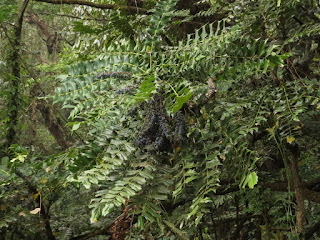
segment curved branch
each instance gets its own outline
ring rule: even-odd
[[[89,6],[95,8],[103,9],[118,10],[123,10],[136,13],[144,14],[148,14],[148,10],[142,8],[127,6],[120,5],[108,4],[98,3],[80,0],[34,0],[37,2],[42,2],[54,4],[61,4],[74,5],[74,4],[78,5]]]

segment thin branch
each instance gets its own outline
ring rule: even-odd
[[[85,19],[81,17],[65,14],[61,14],[55,13],[56,14],[41,12],[37,13],[37,16],[38,15],[51,16],[65,17],[74,19],[83,20],[93,21],[104,22],[106,21],[106,19],[92,18],[88,18],[86,17]],[[36,14],[31,14],[28,16],[32,16]]]
[[[83,240],[103,235],[110,235],[109,230],[111,226],[113,223],[109,225],[107,225],[104,227],[100,229],[94,230],[94,231],[83,234],[73,237],[70,238],[70,240]]]
[[[132,12],[142,14],[149,14],[148,10],[142,8],[127,6],[111,4],[107,4],[91,2],[87,1],[79,0],[34,0],[37,2],[42,2],[54,4],[61,4],[72,5],[77,4],[75,5],[89,6],[95,8],[102,9],[119,10]]]

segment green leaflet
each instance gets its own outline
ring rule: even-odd
[[[151,97],[151,94],[155,92],[156,87],[155,78],[154,76],[147,76],[143,82],[142,81],[141,86],[138,93],[135,96],[136,100],[140,101],[147,100]]]
[[[240,183],[240,187],[245,188],[247,184],[248,186],[248,187],[252,189],[258,182],[258,177],[256,173],[257,172],[251,172],[246,176],[244,176],[242,181]]]
[[[174,113],[180,110],[184,103],[186,103],[192,96],[192,92],[186,92],[188,93],[182,96],[179,96],[175,98],[175,102],[172,106],[172,110],[170,110]]]

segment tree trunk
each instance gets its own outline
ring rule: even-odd
[[[39,100],[38,98],[36,105],[37,109],[41,112],[45,125],[62,149],[66,149],[72,145],[72,142],[71,142],[67,140],[68,138],[63,128],[61,120],[56,117],[53,110],[52,106],[45,100]],[[31,90],[31,95],[35,98],[39,96],[46,94],[42,92],[41,91],[39,85],[40,84],[35,84],[33,88]]]
[[[49,54],[52,54],[54,51],[55,49],[58,53],[60,48],[59,40],[57,32],[51,32],[45,22],[40,19],[39,18],[34,12],[30,11],[27,12],[31,14],[26,19],[27,22],[31,24],[35,24],[40,30],[44,36],[45,37],[44,40],[46,43],[47,49]]]
[[[23,17],[29,2],[29,0],[24,0],[20,9],[17,21],[14,28],[14,33],[12,41],[9,39],[12,49],[11,53],[8,58],[8,62],[11,68],[9,76],[10,86],[8,99],[7,103],[8,113],[8,117],[9,121],[7,125],[8,127],[6,137],[6,147],[8,147],[14,143],[17,134],[18,116],[19,108],[21,100],[20,91],[20,85],[21,81],[20,76],[20,70],[19,57],[21,46],[21,37],[23,22]]]
[[[293,186],[293,189],[295,193],[296,202],[297,206],[296,213],[296,224],[297,232],[299,233],[303,233],[306,222],[305,210],[304,201],[305,200],[304,193],[303,188],[304,190],[303,184],[299,175],[298,163],[299,157],[299,150],[297,145],[293,146],[289,146],[290,152],[291,150],[292,155],[289,159],[290,181],[290,182]]]

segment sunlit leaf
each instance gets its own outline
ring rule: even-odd
[[[30,214],[34,214],[32,215],[38,214],[41,210],[41,208],[35,208],[34,210],[30,211]]]
[[[293,136],[288,136],[286,140],[288,144],[289,143],[290,145],[294,140],[295,142],[295,137]]]

